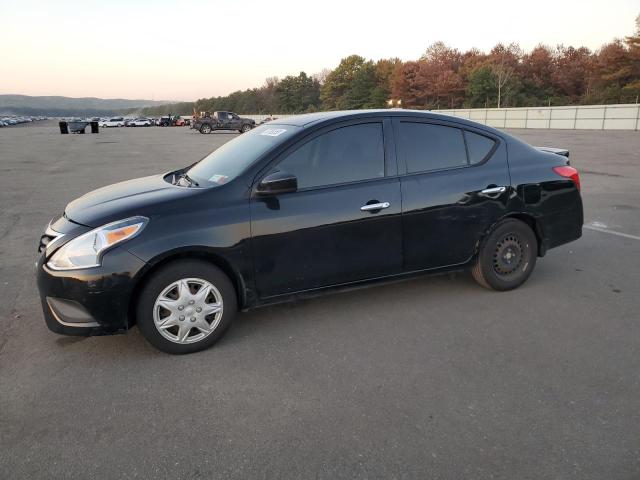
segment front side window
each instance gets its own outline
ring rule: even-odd
[[[400,141],[408,173],[412,173],[458,167],[467,165],[467,155],[462,131],[457,128],[425,123],[409,122],[401,122],[399,127]]]
[[[309,188],[384,177],[385,167],[383,132],[382,123],[367,123],[342,127],[320,135],[309,141],[293,152],[289,154],[277,165],[277,169],[297,176],[298,188]]]

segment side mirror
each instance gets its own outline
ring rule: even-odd
[[[256,193],[261,196],[265,196],[274,195],[293,192],[297,191],[297,180],[296,176],[286,172],[278,171],[265,176],[256,188]]]

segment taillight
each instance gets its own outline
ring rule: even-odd
[[[580,192],[581,188],[579,173],[576,169],[570,166],[559,166],[557,167],[553,167],[553,171],[562,177],[571,179],[574,183]]]

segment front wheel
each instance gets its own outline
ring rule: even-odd
[[[252,129],[251,125],[247,124],[244,124],[241,128],[240,133],[245,133]]]
[[[229,278],[217,267],[204,261],[184,260],[169,264],[154,274],[145,285],[140,295],[136,311],[138,325],[142,335],[154,346],[165,353],[178,354],[193,353],[210,347],[221,337],[232,322],[237,312],[236,292]]]
[[[526,281],[535,267],[538,249],[536,236],[529,226],[521,221],[514,219],[507,219],[497,225],[482,243],[476,262],[472,270],[473,277],[482,287],[502,291],[515,289]]]
[[[212,129],[210,125],[208,124],[203,124],[200,129],[200,133],[204,134],[208,134],[211,133]]]

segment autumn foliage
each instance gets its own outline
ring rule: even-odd
[[[190,106],[198,111],[229,110],[241,113],[296,113],[320,110],[375,108],[394,106],[422,109],[437,109],[491,107],[514,107],[552,105],[636,103],[640,95],[640,16],[638,16],[635,35],[604,45],[595,52],[584,47],[560,46],[552,48],[542,44],[525,53],[517,44],[497,45],[487,53],[474,49],[462,52],[441,42],[434,43],[416,60],[405,61],[395,58],[372,61],[355,54],[342,59],[335,69],[308,76],[305,72],[280,79],[271,76],[262,87],[232,93],[227,96],[199,100]],[[150,108],[148,114],[160,113]]]

